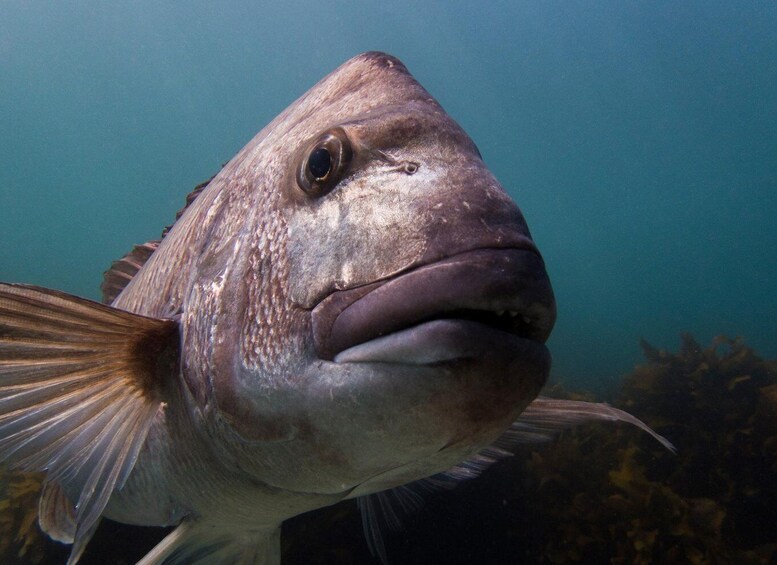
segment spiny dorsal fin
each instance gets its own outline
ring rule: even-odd
[[[67,492],[76,498],[74,545],[69,563],[75,563],[95,529],[113,491],[123,485],[131,471],[153,420],[163,402],[163,379],[177,361],[178,335],[176,322],[148,318],[55,291],[28,286],[0,284],[0,460],[27,471],[47,471],[47,479],[67,486]]]
[[[139,245],[134,246],[131,252],[127,254],[119,260],[112,263],[111,268],[104,273],[103,283],[101,284],[102,300],[103,304],[111,304],[131,280],[134,276],[147,261],[159,245],[160,240],[155,240]]]
[[[175,222],[170,225],[165,227],[162,233],[162,239],[166,236],[175,224],[201,193],[215,177],[215,175],[207,180],[197,185],[186,197],[185,205],[176,213]]]
[[[101,288],[102,294],[102,303],[111,304],[148,260],[158,247],[161,241],[176,223],[174,223],[164,228],[161,240],[153,240],[139,245],[135,245],[132,250],[120,259],[113,262],[110,268],[104,272]],[[176,214],[176,222],[207,186],[214,177],[213,177],[198,185],[187,195],[185,205]]]

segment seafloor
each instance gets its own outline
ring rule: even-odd
[[[610,397],[612,403],[640,417],[675,444],[678,454],[671,454],[645,434],[628,425],[591,425],[565,434],[553,443],[522,447],[515,456],[497,464],[478,479],[460,485],[454,490],[431,494],[421,510],[405,519],[404,531],[387,534],[386,546],[391,564],[626,563],[777,563],[777,361],[764,361],[738,339],[718,338],[704,348],[690,336],[684,336],[678,353],[660,351],[643,342],[646,363],[626,376]],[[368,551],[355,503],[346,503],[295,518],[284,525],[283,565],[358,564],[380,563]],[[0,483],[0,563],[63,563],[68,548],[43,539],[35,522],[38,476],[6,472]],[[164,530],[127,527],[104,520],[81,563],[134,563],[164,534]],[[581,397],[556,388],[550,395]]]

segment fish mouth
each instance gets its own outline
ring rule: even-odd
[[[339,363],[382,362],[422,365],[482,356],[495,347],[501,350],[507,345],[517,355],[529,348],[543,348],[555,321],[555,301],[543,261],[536,251],[513,248],[482,248],[457,254],[433,263],[420,266],[388,279],[356,288],[333,292],[312,310],[312,323],[316,352],[321,359]]]

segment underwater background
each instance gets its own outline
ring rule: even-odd
[[[551,341],[556,374],[590,385],[621,375],[640,359],[639,338],[670,346],[681,332],[691,331],[704,341],[719,333],[742,336],[762,354],[774,356],[777,352],[777,9],[775,2],[412,2],[199,2],[138,2],[2,2],[0,15],[0,280],[33,283],[96,298],[102,272],[134,245],[154,238],[170,223],[190,189],[216,172],[264,125],[323,76],[360,51],[383,50],[398,56],[478,144],[484,159],[522,209],[546,262],[557,297],[559,316]]]
[[[397,56],[475,141],[489,167],[521,207],[547,264],[558,302],[559,318],[550,343],[554,379],[568,389],[591,391],[636,413],[676,443],[680,455],[664,454],[634,431],[606,428],[578,432],[546,450],[528,451],[495,470],[491,482],[466,484],[454,508],[423,511],[469,517],[468,526],[443,528],[453,555],[439,562],[515,562],[522,561],[655,562],[659,544],[675,545],[691,532],[696,537],[686,553],[661,558],[700,562],[768,561],[777,542],[777,516],[767,510],[777,502],[766,486],[777,477],[777,390],[773,363],[777,350],[777,2],[691,2],[362,1],[358,2],[0,2],[0,281],[32,283],[98,299],[102,272],[135,244],[157,238],[195,185],[213,175],[264,125],[323,76],[360,51],[383,50]],[[508,532],[526,532],[547,522],[557,528],[534,546],[521,545],[517,533],[498,536],[506,552],[486,556],[472,539],[466,554],[456,532],[477,526],[483,545],[500,526],[489,522],[507,511],[535,520],[503,527]],[[429,562],[429,553],[403,554],[429,538],[427,515],[393,546],[398,563]],[[289,563],[361,562],[362,554],[305,554],[298,546],[286,556]],[[35,482],[3,482],[6,498],[35,492]],[[360,527],[336,507],[327,518],[346,530]],[[567,513],[591,524],[588,531],[578,530]],[[508,558],[511,539],[526,553]],[[309,539],[316,539],[309,526],[291,524]],[[693,459],[702,445],[714,461]],[[595,462],[603,467],[581,475],[580,469]],[[718,335],[741,337],[741,341],[713,340]],[[611,541],[623,538],[634,555]]]

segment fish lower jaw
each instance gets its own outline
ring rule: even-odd
[[[543,344],[529,339],[519,337],[475,321],[460,319],[440,319],[419,324],[410,328],[392,333],[349,348],[335,355],[334,363],[382,363],[412,365],[431,365],[459,360],[501,357],[509,363],[511,358],[522,358],[528,353],[536,354],[547,350]]]

